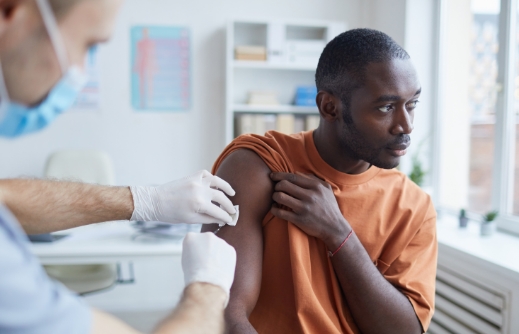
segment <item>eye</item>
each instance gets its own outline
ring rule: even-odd
[[[414,100],[416,101],[412,101],[407,104],[406,107],[407,110],[414,110],[419,102],[418,100]]]
[[[386,105],[382,107],[378,108],[378,110],[384,113],[388,113],[392,111],[394,109],[393,105],[389,104],[387,105]]]

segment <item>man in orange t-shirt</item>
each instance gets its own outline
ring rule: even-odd
[[[407,53],[387,35],[371,29],[354,29],[341,34],[327,45],[321,56],[316,74],[317,104],[321,117],[319,129],[290,136],[270,131],[265,136],[245,135],[237,138],[226,148],[215,164],[213,172],[229,182],[236,191],[233,203],[240,206],[239,224],[235,227],[224,227],[217,233],[237,250],[237,267],[226,318],[230,333],[421,333],[426,331],[433,313],[437,249],[435,225],[436,214],[429,196],[403,174],[394,169],[409,146],[414,112],[421,90],[416,73]]]

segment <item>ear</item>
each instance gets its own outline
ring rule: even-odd
[[[15,15],[20,8],[27,0],[0,0],[0,38],[2,38],[9,25],[13,20],[16,15]]]
[[[332,123],[336,121],[341,117],[342,113],[342,104],[341,100],[330,93],[325,91],[319,91],[316,98],[316,102],[321,116],[322,116],[325,121]]]

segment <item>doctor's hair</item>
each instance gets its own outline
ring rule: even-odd
[[[339,35],[329,42],[321,54],[315,76],[316,84],[318,91],[326,91],[341,99],[346,110],[348,110],[352,92],[356,89],[362,86],[364,79],[367,65],[371,63],[377,63],[389,61],[395,59],[410,59],[408,53],[390,37],[385,33],[372,29],[360,28],[347,31]]]

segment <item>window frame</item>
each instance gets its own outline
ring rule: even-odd
[[[518,0],[500,0],[499,27],[498,78],[497,76],[498,88],[496,106],[495,132],[495,147],[493,160],[492,191],[492,209],[500,212],[496,222],[499,229],[519,236],[519,217],[512,214],[514,196],[515,142],[516,131],[515,100],[514,96],[516,69],[516,42]],[[440,140],[442,130],[442,112],[444,104],[441,87],[443,81],[446,76],[444,61],[446,31],[445,30],[446,5],[447,0],[436,0],[436,50],[435,61],[436,75],[434,79],[436,105],[434,107],[432,122],[433,129],[431,179],[433,187],[433,202],[439,203],[440,186],[441,148]],[[440,211],[453,211],[445,208],[438,207]]]
[[[516,66],[515,67],[516,56],[517,0],[501,0],[501,8],[499,18],[499,41],[498,64],[498,89],[496,111],[494,168],[492,196],[492,207],[501,213],[497,220],[498,227],[510,232],[519,234],[519,217],[512,215],[514,193],[513,189],[514,183],[516,122],[515,117],[515,99],[514,95]]]

